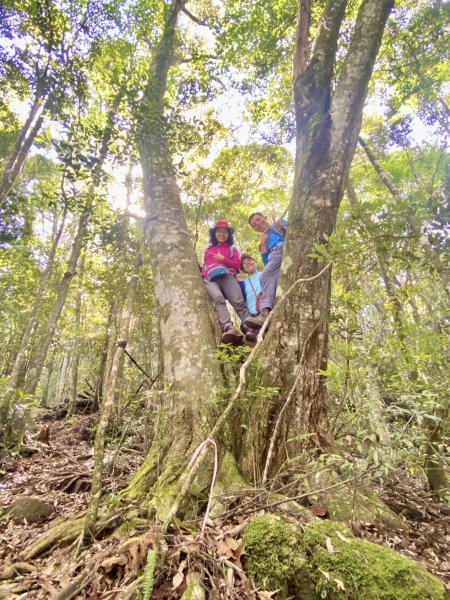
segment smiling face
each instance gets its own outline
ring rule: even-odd
[[[262,215],[258,214],[254,214],[251,218],[250,223],[249,223],[252,228],[259,233],[265,233],[269,228],[269,223],[266,218]]]
[[[224,243],[228,240],[229,234],[229,232],[227,228],[223,227],[217,227],[215,231],[215,236],[218,243]]]
[[[242,262],[242,269],[246,274],[251,275],[255,273],[257,269],[257,266],[255,261],[251,258],[244,258]]]

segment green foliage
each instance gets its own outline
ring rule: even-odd
[[[143,600],[150,600],[152,593],[154,582],[154,574],[156,563],[157,555],[156,550],[150,549],[147,554],[147,561],[144,570],[143,595]]]

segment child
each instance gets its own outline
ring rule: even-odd
[[[210,231],[211,246],[206,250],[202,274],[208,294],[212,301],[218,315],[222,329],[222,342],[237,345],[241,343],[243,336],[234,329],[226,304],[226,299],[230,302],[242,323],[250,314],[247,309],[236,275],[240,267],[240,259],[239,252],[233,246],[233,235],[234,231],[225,220],[218,220]]]
[[[251,315],[254,316],[258,314],[260,309],[260,303],[262,292],[260,281],[261,272],[258,271],[255,259],[250,255],[246,253],[241,254],[240,269],[248,276],[245,279],[238,275],[238,280],[246,302],[247,307]]]

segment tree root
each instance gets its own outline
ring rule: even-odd
[[[53,598],[53,600],[69,600],[79,593],[84,586],[88,584],[88,579],[92,572],[93,572],[96,565],[96,561],[90,561],[84,568],[75,578],[71,583],[57,593]]]
[[[25,560],[29,560],[41,554],[48,549],[67,544],[75,540],[80,535],[83,525],[83,518],[79,518],[63,522],[51,528],[42,535],[24,551],[23,556]]]
[[[24,560],[29,560],[38,556],[47,550],[69,544],[77,539],[80,535],[83,529],[84,519],[84,515],[80,515],[78,518],[62,522],[52,527],[35,540],[22,554]],[[94,535],[100,532],[114,523],[117,527],[116,519],[124,513],[122,511],[118,514],[108,514],[98,521],[95,527]]]

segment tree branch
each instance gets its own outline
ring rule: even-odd
[[[294,87],[299,76],[303,74],[306,70],[310,51],[309,36],[310,25],[311,19],[310,0],[299,0],[296,35],[293,58],[293,83]]]
[[[207,22],[203,21],[195,16],[185,7],[184,6],[181,10],[181,12],[182,12],[188,16],[192,21],[201,26],[209,26]]]

